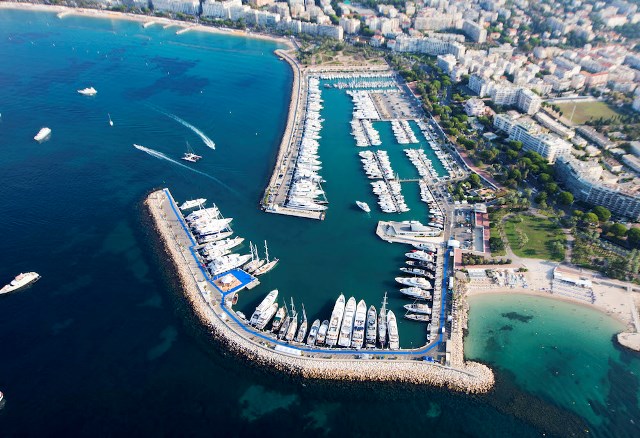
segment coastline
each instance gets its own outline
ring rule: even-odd
[[[500,288],[492,289],[471,289],[466,292],[467,297],[487,295],[508,295],[512,294],[539,297],[570,303],[596,310],[616,320],[628,328],[633,327],[633,321],[631,315],[625,316],[623,312],[616,311],[605,305],[601,302],[591,304],[579,299],[569,297],[531,289],[509,288],[510,289]]]
[[[0,1],[0,9],[9,9],[29,11],[52,12],[62,13],[69,15],[107,19],[125,20],[139,22],[143,24],[148,23],[157,23],[166,26],[170,25],[180,27],[185,30],[193,30],[213,34],[256,39],[274,42],[285,45],[290,49],[294,48],[293,43],[286,38],[249,32],[240,30],[222,28],[161,17],[130,13],[126,13],[101,9],[83,8],[79,8],[57,5],[49,5],[37,3],[29,3]]]
[[[168,218],[163,209],[163,203],[173,201],[162,189],[150,194],[144,202],[150,214],[159,237],[180,279],[183,293],[197,317],[215,337],[233,353],[246,358],[261,366],[295,376],[312,379],[357,381],[398,382],[432,385],[469,393],[487,393],[495,383],[494,375],[489,367],[475,362],[455,363],[456,367],[447,367],[436,363],[398,358],[388,359],[326,358],[313,356],[306,354],[295,355],[285,350],[276,351],[269,343],[258,337],[250,335],[227,316],[227,310],[223,308],[222,297],[211,293],[205,281],[199,281],[200,271],[192,269],[197,265],[188,250],[177,240],[179,232],[178,221]],[[333,354],[329,349],[325,354]],[[393,356],[393,352],[389,352],[389,356]]]

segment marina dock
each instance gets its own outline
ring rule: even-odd
[[[220,277],[211,278],[198,259],[194,248],[197,244],[168,189],[152,192],[145,202],[166,250],[179,274],[184,292],[202,322],[209,327],[213,335],[235,353],[250,358],[258,364],[305,378],[362,381],[401,381],[410,383],[436,385],[466,392],[486,392],[493,386],[494,378],[492,371],[486,365],[459,361],[444,365],[424,358],[434,351],[442,340],[442,334],[429,345],[420,348],[391,351],[378,349],[335,349],[312,347],[302,344],[281,341],[250,326],[230,308],[228,297],[252,285],[251,276],[245,278],[241,273],[233,274],[235,281],[224,286],[216,282]]]

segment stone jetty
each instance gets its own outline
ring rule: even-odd
[[[451,367],[425,361],[414,355],[390,351],[379,357],[367,354],[366,349],[362,354],[343,357],[328,349],[321,354],[314,354],[294,347],[284,348],[259,336],[230,317],[230,310],[224,307],[223,296],[208,283],[192,254],[188,244],[189,238],[176,211],[174,202],[167,189],[150,193],[145,202],[161,241],[179,276],[183,292],[201,322],[206,325],[214,337],[231,351],[265,367],[303,378],[354,381],[389,381],[438,386],[469,393],[481,393],[489,391],[494,386],[494,375],[490,368],[482,364],[462,361],[462,355],[457,356]]]

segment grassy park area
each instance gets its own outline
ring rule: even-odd
[[[561,110],[565,118],[570,119],[576,124],[582,124],[588,120],[602,118],[607,119],[620,114],[615,108],[604,102],[596,101],[592,101],[590,102],[572,102],[556,104]],[[571,117],[575,105],[575,111],[572,120]]]
[[[525,215],[517,215],[507,220],[504,227],[512,251],[519,257],[532,258],[560,261],[564,259],[565,251],[565,236],[560,228],[548,219],[544,218]]]

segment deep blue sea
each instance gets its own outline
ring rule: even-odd
[[[172,270],[151,229],[142,201],[153,188],[169,187],[178,200],[203,196],[217,203],[226,217],[233,217],[236,234],[257,242],[268,239],[271,255],[281,258],[280,266],[261,279],[263,285],[240,295],[239,309],[249,313],[268,291],[278,287],[281,295],[304,304],[310,319],[326,318],[340,292],[379,306],[384,291],[390,291],[390,308],[399,313],[403,303],[393,282],[407,249],[380,241],[374,235],[376,220],[389,217],[375,210],[368,216],[355,207],[356,198],[376,205],[368,180],[364,176],[349,125],[352,102],[342,90],[323,90],[325,120],[320,151],[329,206],[327,219],[321,222],[264,214],[257,209],[284,129],[292,78],[288,65],[273,55],[274,42],[193,32],[178,35],[157,25],[146,28],[135,22],[69,16],[59,19],[52,13],[0,10],[0,255],[0,284],[22,271],[35,270],[44,277],[30,289],[0,297],[0,389],[7,399],[0,411],[0,436],[174,435],[179,436],[343,436],[531,436],[550,435],[638,436],[638,358],[609,344],[597,350],[611,365],[598,375],[605,386],[621,393],[610,402],[598,397],[595,410],[573,409],[557,388],[544,392],[545,379],[529,379],[547,366],[533,360],[517,365],[482,344],[497,336],[491,328],[478,326],[472,349],[474,359],[487,361],[497,368],[498,384],[493,394],[471,397],[428,388],[391,385],[354,385],[292,380],[257,368],[225,353],[197,323],[178,289]],[[386,124],[377,124],[395,170],[404,178],[417,175]],[[400,320],[400,336],[404,348],[424,344],[424,326]],[[405,184],[402,189],[412,210],[400,218],[426,218],[426,206],[419,202],[417,185]],[[589,328],[600,315],[575,318],[567,312],[565,322],[571,327]],[[195,126],[217,143],[214,151],[171,114]],[[194,166],[179,161],[188,144],[204,159]],[[582,392],[579,383],[572,386],[572,400],[593,397],[593,387]],[[542,307],[527,327],[543,324],[553,310]],[[48,141],[38,144],[32,138],[45,125],[54,131]],[[579,347],[567,366],[579,368],[584,364]],[[75,90],[92,86],[99,91],[93,98],[79,95]],[[527,356],[540,346],[531,341],[518,352]],[[584,361],[593,356],[592,345],[583,339]],[[133,147],[134,142],[154,151],[155,157]],[[567,328],[555,325],[549,329],[561,337]],[[500,335],[518,336],[518,329]],[[481,319],[472,309],[472,321]]]

